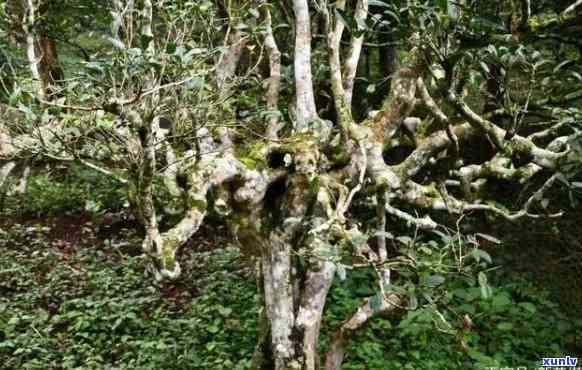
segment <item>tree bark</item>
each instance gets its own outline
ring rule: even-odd
[[[295,25],[296,29],[294,66],[295,74],[296,101],[297,115],[296,130],[299,131],[306,129],[308,124],[318,118],[314,97],[311,64],[311,29],[309,7],[307,0],[293,0],[296,19]]]
[[[301,369],[301,360],[297,358],[296,347],[292,337],[294,329],[295,317],[293,294],[292,259],[292,247],[283,234],[273,233],[270,238],[267,254],[263,259],[265,300],[267,313],[270,322],[271,332],[271,350],[273,354],[275,370]]]
[[[35,24],[38,10],[33,0],[22,0],[27,2],[24,6],[26,16],[26,20],[23,24],[23,29],[25,33],[26,47],[26,53],[32,77],[32,83],[34,92],[40,100],[46,100],[46,90],[45,79],[41,76],[40,62],[41,58],[38,54],[37,49],[37,42],[33,28]]]
[[[266,94],[266,99],[267,107],[271,112],[271,116],[267,119],[266,137],[270,139],[278,139],[278,132],[281,127],[278,108],[279,94],[281,83],[281,54],[274,36],[274,33],[272,27],[272,19],[270,11],[267,7],[263,6],[263,10],[265,21],[265,30],[266,34],[265,39],[265,44],[269,59],[269,68],[270,74]]]
[[[266,315],[269,321],[271,342],[268,350],[270,354],[274,360],[273,364],[266,366],[264,370],[288,370],[292,369],[311,370],[316,370],[320,368],[319,359],[319,353],[317,348],[323,312],[328,292],[332,282],[336,268],[332,262],[327,261],[313,260],[303,274],[296,274],[296,258],[293,258],[292,248],[282,234],[276,233],[270,237],[270,244],[263,257],[263,283],[265,298]],[[294,291],[299,286],[299,290]]]
[[[302,329],[303,337],[303,355],[305,363],[304,370],[315,370],[320,368],[319,359],[318,342],[323,311],[328,293],[332,283],[336,268],[334,263],[327,261],[315,261],[306,275],[304,292],[303,290],[302,304],[298,312],[296,326]]]
[[[345,63],[344,74],[344,88],[346,96],[347,105],[351,108],[354,87],[354,83],[357,71],[364,39],[364,34],[357,36],[353,36]],[[365,23],[368,13],[368,0],[358,0],[356,7],[355,16],[354,16],[358,26],[358,31],[363,31],[365,28]]]
[[[2,165],[2,167],[0,167],[0,197],[2,197],[4,192],[4,187],[5,183],[13,169],[16,167],[16,163],[11,161]]]
[[[48,10],[47,3],[30,0],[22,0],[20,6],[13,5],[13,11],[17,13],[22,11],[23,22],[15,22],[13,28],[16,32],[21,31],[24,37],[16,37],[17,41],[23,41],[26,49],[26,53],[33,82],[33,89],[36,96],[41,100],[49,100],[58,93],[58,87],[64,78],[64,72],[60,65],[59,61],[56,41],[45,32],[39,33],[35,28],[38,21],[38,17],[46,15]],[[19,14],[13,14],[14,19]]]
[[[40,66],[40,71],[43,82],[44,88],[45,86],[47,98],[58,94],[58,87],[64,78],[64,73],[60,65],[59,61],[56,41],[48,37],[42,37],[39,43],[39,47],[41,55]]]

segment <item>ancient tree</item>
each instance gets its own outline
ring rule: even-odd
[[[580,44],[574,33],[580,18],[581,2],[534,6],[528,0],[504,2],[495,10],[476,2],[413,2],[292,0],[293,7],[270,1],[241,2],[235,0],[159,6],[154,2],[113,1],[110,44],[105,61],[86,63],[81,73],[87,78],[56,102],[37,98],[19,106],[29,120],[19,126],[3,124],[1,156],[11,161],[35,153],[55,161],[78,161],[126,185],[130,202],[145,231],[143,249],[155,279],[176,279],[180,274],[177,250],[197,231],[209,213],[220,214],[244,252],[256,257],[264,306],[254,366],[261,369],[340,369],[352,335],[376,314],[410,307],[411,296],[398,287],[405,277],[393,272],[415,263],[407,255],[388,244],[407,230],[429,239],[466,216],[490,213],[497,222],[510,222],[523,218],[561,217],[563,210],[553,208],[545,195],[556,186],[568,187],[582,160],[579,128],[580,72]],[[318,339],[328,291],[334,279],[353,268],[373,268],[377,273],[378,295],[363,300],[359,309],[338,328],[324,357],[318,350]],[[381,105],[362,112],[361,103],[373,88],[358,88],[358,82],[379,75],[390,80]],[[520,205],[509,208],[498,202],[490,186],[500,181],[525,190]],[[163,207],[155,207],[156,185],[165,189],[171,201]],[[178,222],[160,227],[159,216],[169,210],[180,215]],[[375,211],[371,222],[354,209],[357,203]],[[323,93],[329,95],[329,108],[317,106]],[[242,100],[254,93],[254,105]],[[382,59],[390,45],[390,59]],[[49,112],[50,122],[43,118],[42,112]],[[32,73],[38,58],[31,58]],[[571,56],[563,61],[558,54]]]

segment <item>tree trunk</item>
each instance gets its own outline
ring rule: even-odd
[[[46,95],[50,98],[53,95],[58,94],[58,86],[64,78],[64,74],[59,62],[57,48],[56,40],[46,37],[42,37],[39,42],[40,56],[40,61],[39,70]]]
[[[294,8],[296,19],[295,57],[294,62],[297,116],[296,128],[298,132],[305,129],[309,123],[318,118],[315,102],[313,87],[311,67],[311,30],[309,10],[309,6],[307,0],[293,0]]]
[[[335,273],[335,264],[320,256],[320,251],[330,245],[325,236],[314,234],[306,235],[302,226],[305,219],[316,220],[325,220],[323,195],[314,195],[309,185],[315,180],[309,174],[309,165],[298,165],[298,173],[286,181],[287,191],[279,208],[281,223],[286,226],[271,230],[266,234],[256,234],[253,243],[261,245],[261,258],[265,312],[270,330],[270,344],[262,347],[266,352],[262,358],[272,358],[272,362],[264,361],[261,370],[319,370],[319,358],[317,347],[323,311],[329,289]],[[297,155],[309,164],[314,150],[309,150]]]
[[[335,266],[332,262],[313,259],[302,273],[299,269],[291,245],[282,233],[273,233],[269,239],[269,247],[262,257],[262,269],[265,310],[270,329],[270,345],[263,346],[262,350],[266,351],[262,358],[272,358],[273,362],[263,361],[261,367],[256,367],[262,370],[315,370],[320,368],[319,354],[317,348],[323,311],[329,289],[333,280],[335,270]]]
[[[21,0],[19,3],[15,2],[11,2],[12,22],[13,33],[17,41],[23,43],[26,49],[26,53],[31,73],[34,92],[40,100],[50,100],[52,96],[58,93],[57,88],[60,83],[64,78],[64,73],[60,65],[58,55],[56,41],[46,34],[40,34],[37,28],[38,18],[46,16],[48,9],[48,3],[42,2],[36,2],[32,0]],[[20,15],[25,21],[16,20]]]
[[[42,78],[40,70],[40,58],[37,54],[37,42],[35,37],[33,28],[35,24],[37,8],[32,0],[28,0],[23,7],[26,13],[26,20],[23,24],[23,29],[25,34],[26,46],[26,53],[31,72],[33,89],[38,98],[42,100],[46,99],[46,91],[43,78]]]

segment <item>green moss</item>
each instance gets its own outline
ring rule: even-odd
[[[568,21],[576,17],[576,12],[570,12],[564,15],[553,13],[540,16],[533,16],[528,19],[528,26],[530,31],[534,33],[541,31],[549,27],[555,26]]]
[[[247,157],[243,157],[238,159],[248,168],[251,169],[256,169],[259,167],[259,163],[255,160],[251,158]]]
[[[317,141],[313,134],[308,132],[301,132],[303,133],[298,133],[285,140],[283,146],[283,150],[292,153],[302,152],[312,150],[316,147],[316,143]]]
[[[237,213],[233,215],[230,221],[235,226],[237,238],[240,243],[243,254],[250,256],[259,256],[261,253],[261,246],[264,244],[260,241],[263,239],[262,232],[258,231],[251,219],[249,215],[243,212],[244,213]]]
[[[435,183],[431,183],[431,184],[426,186],[426,195],[433,197],[440,197],[441,195],[437,188],[436,184]]]
[[[265,141],[257,141],[248,146],[244,147],[238,151],[237,156],[242,163],[249,169],[259,169],[266,168],[268,163],[265,154],[265,149],[269,143]]]
[[[200,211],[204,211],[207,207],[207,203],[206,200],[202,199],[192,199],[191,202],[191,206],[196,209]]]
[[[542,21],[541,23],[540,17],[536,16],[529,18],[528,23],[528,25],[531,31],[535,32],[541,28]]]
[[[334,165],[341,167],[346,165],[350,163],[351,159],[351,155],[346,151],[344,145],[339,145],[331,148],[328,152],[328,157]]]
[[[309,184],[309,189],[312,194],[317,194],[317,193],[319,190],[321,183],[320,179],[321,180],[319,176],[316,176]]]
[[[176,264],[174,252],[178,247],[179,241],[174,238],[170,238],[165,240],[162,249],[162,254],[163,264],[167,270],[173,271]]]
[[[506,145],[504,149],[509,156],[513,155],[517,153],[528,153],[531,149],[532,148],[531,144],[524,140],[513,140],[508,144]]]
[[[431,134],[430,129],[431,129],[431,125],[427,123],[427,119],[424,119],[418,126],[417,128],[416,135],[418,139],[422,139],[427,137]]]

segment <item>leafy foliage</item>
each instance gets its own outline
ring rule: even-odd
[[[441,303],[439,313],[431,306],[375,320],[359,334],[352,345],[358,350],[351,351],[343,368],[352,370],[396,368],[407,369],[481,369],[488,366],[537,366],[541,357],[566,355],[570,353],[576,334],[580,329],[582,321],[574,322],[560,311],[560,307],[548,293],[524,278],[498,275],[493,281],[500,286],[492,288],[491,298],[484,299],[478,284],[459,281],[448,281],[443,288],[448,293]],[[353,312],[358,306],[361,299],[358,294],[368,294],[374,289],[369,284],[370,279],[369,272],[357,272],[344,282],[335,281],[322,327],[334,327],[340,323],[348,312]],[[472,323],[468,323],[466,317],[471,317]]]
[[[105,242],[86,247],[74,245],[64,249],[48,241],[49,228],[41,226],[13,225],[9,232],[3,231],[0,236],[0,361],[2,369],[79,369],[96,368],[119,369],[248,369],[255,342],[257,303],[256,289],[245,262],[239,259],[238,250],[230,247],[209,252],[187,253],[187,273],[177,283],[156,287],[144,279],[141,258],[123,254],[116,244]],[[375,320],[359,334],[343,368],[351,370],[396,368],[419,369],[481,368],[485,366],[529,365],[542,356],[563,354],[582,323],[575,325],[566,318],[548,294],[526,280],[496,276],[494,281],[504,281],[503,285],[493,289],[491,298],[484,299],[476,281],[447,280],[441,285],[447,293],[438,306],[451,326],[444,329],[443,322],[432,306]],[[331,331],[369,295],[375,290],[373,272],[368,270],[349,272],[344,282],[336,278],[324,318],[323,347],[327,345]],[[465,315],[472,317],[474,326],[466,328]]]
[[[0,237],[1,260],[0,265],[0,292],[0,356],[2,369],[64,369],[99,368],[122,369],[150,368],[199,369],[247,369],[255,338],[253,334],[256,321],[256,306],[255,289],[247,274],[236,261],[238,254],[236,249],[229,248],[212,253],[200,254],[191,259],[193,269],[182,286],[152,287],[143,277],[142,258],[119,254],[114,246],[95,245],[88,248],[73,246],[73,250],[63,250],[48,244],[46,238],[47,228],[14,225],[9,234],[3,231]]]
[[[62,214],[78,214],[87,212],[96,215],[107,211],[117,211],[128,207],[126,191],[119,183],[92,170],[79,166],[73,166],[69,168],[64,168],[59,172],[48,173],[44,170],[30,176],[26,189],[24,194],[15,194],[4,197],[4,206],[1,213],[5,215],[52,216]]]

